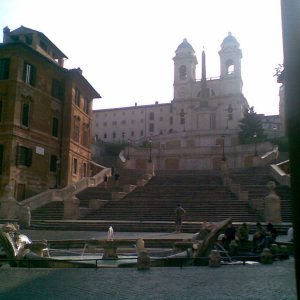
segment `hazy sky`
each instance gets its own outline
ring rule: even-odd
[[[103,98],[94,102],[94,109],[127,106],[146,104],[170,102],[173,98],[173,59],[177,47],[185,37],[193,47],[198,58],[197,79],[201,77],[201,53],[204,46],[206,53],[207,77],[220,76],[219,52],[221,43],[230,30],[239,42],[243,53],[242,66],[242,76],[244,84],[243,92],[249,103],[257,113],[278,114],[278,93],[279,85],[273,76],[277,65],[283,63],[281,23],[280,0],[147,0],[90,0],[80,1],[54,0],[50,1],[32,0],[0,0],[0,7],[0,41],[2,42],[2,29],[7,25],[12,31],[22,25],[42,32],[69,57],[64,66],[70,68],[81,68],[84,75]]]

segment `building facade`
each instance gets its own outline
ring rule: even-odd
[[[193,143],[199,146],[215,146],[223,135],[230,136],[227,143],[236,143],[239,121],[248,105],[242,91],[243,84],[241,74],[241,65],[242,53],[239,43],[230,32],[223,41],[219,52],[220,60],[220,76],[216,78],[206,78],[206,68],[205,51],[202,52],[202,77],[199,81],[196,77],[196,68],[198,61],[193,48],[185,38],[175,51],[174,64],[174,82],[173,86],[174,96],[170,103],[148,105],[98,110],[93,110],[93,134],[96,139],[106,142],[125,142],[130,141],[141,142],[149,139],[162,141],[172,139],[182,133],[188,140],[188,136],[198,137]]]
[[[0,191],[4,191],[7,185],[13,186],[16,199],[19,201],[50,188],[62,187],[77,181],[89,174],[89,165],[91,158],[91,146],[92,102],[94,98],[100,98],[100,96],[84,77],[80,69],[66,70],[63,66],[66,55],[60,50],[41,32],[21,26],[17,29],[12,31],[6,26],[3,31],[3,42],[0,46]]]

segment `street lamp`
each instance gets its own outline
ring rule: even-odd
[[[152,140],[150,136],[149,141],[149,158],[148,162],[151,163],[152,163]]]
[[[128,139],[127,153],[127,160],[130,160],[130,154],[129,156],[130,146],[131,141],[132,140]]]
[[[254,141],[254,156],[258,156],[257,147],[257,139],[256,141],[257,137],[256,131],[253,135]]]
[[[273,128],[274,136],[274,141],[273,145],[276,146],[277,142],[277,126],[275,125],[273,125],[272,130]]]
[[[221,138],[222,136],[222,161],[226,161],[225,152],[225,134],[222,134]]]

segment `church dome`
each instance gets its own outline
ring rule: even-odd
[[[195,52],[193,48],[190,43],[189,44],[186,38],[185,38],[182,43],[178,46],[176,51],[174,52],[177,54],[194,54]]]
[[[239,48],[240,45],[234,36],[233,36],[231,32],[229,32],[227,37],[225,37],[221,45],[222,48],[232,47],[235,48]]]

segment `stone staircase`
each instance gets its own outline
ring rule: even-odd
[[[157,231],[170,232],[174,230],[174,209],[179,202],[187,211],[184,221],[183,231],[188,232],[197,232],[202,222],[206,221],[211,222],[220,221],[230,217],[237,223],[244,222],[255,224],[258,220],[256,213],[250,209],[247,201],[239,200],[223,185],[218,171],[157,171],[155,176],[144,186],[138,187],[123,198],[118,200],[113,200],[112,192],[122,192],[123,184],[132,184],[143,175],[133,170],[120,170],[120,179],[119,186],[115,186],[113,179],[109,180],[107,190],[103,185],[86,190],[76,195],[80,200],[80,206],[87,212],[78,220],[62,221],[62,204],[52,203],[47,206],[32,212],[32,228],[64,230],[93,230],[106,231],[111,224],[117,231]],[[90,209],[88,204],[91,199],[102,199],[105,203],[100,209]],[[243,186],[247,187],[246,175],[243,177],[241,170],[235,174],[245,181]],[[266,195],[267,189],[261,190],[261,194]],[[255,184],[251,181],[249,186]]]
[[[233,180],[233,182],[241,185],[241,190],[248,191],[249,199],[256,199],[265,197],[269,192],[266,184],[270,181],[275,181],[271,175],[269,166],[262,167],[258,167],[246,169],[230,170],[230,176]],[[290,188],[285,186],[280,186],[277,182],[275,192],[280,197],[281,201],[281,216],[283,222],[291,222],[292,218],[291,209],[291,201]]]

